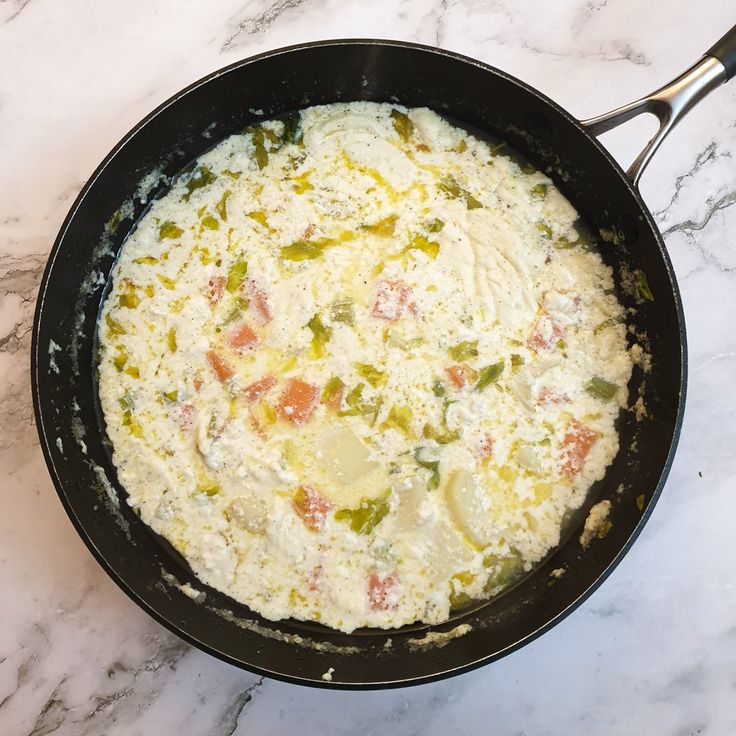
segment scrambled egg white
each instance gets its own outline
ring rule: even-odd
[[[310,108],[286,120],[267,122],[224,141],[202,157],[142,219],[123,247],[100,321],[100,397],[120,479],[141,519],[176,546],[202,580],[267,617],[313,620],[347,632],[359,626],[393,627],[416,621],[439,623],[456,607],[493,595],[558,544],[564,515],[581,504],[592,482],[601,478],[619,448],[614,422],[626,399],[632,361],[626,347],[623,311],[613,294],[612,274],[576,225],[577,213],[546,176],[516,163],[428,110],[371,103],[349,103]]]

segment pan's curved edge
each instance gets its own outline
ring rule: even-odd
[[[662,492],[673,462],[683,421],[686,398],[687,364],[687,348],[685,320],[681,296],[671,261],[656,223],[638,191],[606,148],[579,123],[567,110],[545,95],[517,78],[494,67],[462,54],[426,45],[393,40],[356,38],[319,41],[283,47],[240,60],[207,74],[168,98],[126,133],[104,158],[84,185],[65,218],[49,254],[39,288],[34,314],[31,347],[31,384],[34,415],[41,448],[53,484],[66,513],[87,548],[116,585],[138,606],[165,628],[197,648],[225,662],[258,675],[289,683],[321,688],[350,690],[396,688],[430,683],[455,675],[465,673],[502,658],[528,644],[560,623],[578,608],[601,586],[628,552],[651,515]],[[624,544],[600,575],[565,608],[545,624],[505,649],[462,666],[411,679],[358,683],[320,680],[315,678],[289,676],[241,662],[189,635],[150,606],[113,570],[87,533],[69,503],[57,474],[42,416],[38,374],[39,362],[40,318],[51,272],[66,232],[79,207],[100,175],[131,139],[153,119],[183,96],[214,79],[240,67],[266,59],[311,48],[342,45],[361,45],[411,48],[465,62],[508,80],[542,101],[578,128],[600,151],[636,200],[645,216],[647,224],[655,236],[663,259],[675,302],[681,346],[681,367],[678,403],[670,446],[660,477],[639,521]]]

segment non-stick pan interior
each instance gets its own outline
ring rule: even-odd
[[[332,686],[392,686],[436,678],[483,663],[516,648],[556,622],[592,589],[633,541],[660,490],[670,463],[684,399],[684,331],[680,303],[670,265],[649,214],[610,157],[564,112],[532,90],[501,73],[467,59],[421,47],[390,42],[362,41],[323,43],[279,51],[237,64],[196,84],[162,106],[128,136],[98,169],[73,207],[55,245],[40,292],[34,331],[33,384],[38,426],[51,475],[68,512],[85,542],[118,584],[159,621],[198,646],[237,665],[289,680],[327,685],[320,675],[334,667]],[[653,359],[650,373],[637,372],[631,388],[642,391],[648,415],[639,421],[628,411],[620,419],[621,452],[583,511],[603,497],[612,500],[612,529],[584,551],[579,543],[581,519],[565,543],[514,590],[441,626],[343,634],[312,625],[268,621],[194,580],[186,565],[160,543],[124,503],[95,409],[94,368],[95,321],[112,265],[123,240],[152,197],[165,190],[167,181],[215,142],[255,122],[310,105],[352,100],[396,101],[408,106],[427,106],[469,127],[504,139],[553,177],[594,231],[604,234],[603,257],[620,273],[620,265],[645,272],[656,300],[639,305],[630,293],[622,296],[632,308],[632,340],[645,341]],[[204,596],[188,597],[179,586],[188,582]]]

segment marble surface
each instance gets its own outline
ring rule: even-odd
[[[664,495],[638,543],[607,582],[584,606],[544,637],[492,666],[437,684],[396,691],[360,693],[317,691],[257,678],[188,647],[137,609],[97,566],[70,525],[47,476],[33,427],[28,371],[32,310],[45,259],[64,215],[88,175],[113,144],[152,107],[194,79],[242,57],[286,44],[329,37],[370,36],[414,40],[466,53],[500,67],[538,87],[583,118],[643,94],[681,71],[736,20],[732,0],[710,0],[704,13],[688,0],[642,3],[638,0],[493,0],[221,0],[215,3],[182,3],[175,0],[93,1],[1,0],[0,11],[0,585],[0,734],[11,735],[257,734],[492,734],[496,735],[636,734],[725,736],[736,733],[736,569],[733,564],[736,451],[736,82],[718,91],[691,113],[665,144],[643,179],[642,191],[666,237],[683,292],[691,348],[690,393],[680,448]],[[610,147],[627,164],[650,128],[637,123],[610,137]]]

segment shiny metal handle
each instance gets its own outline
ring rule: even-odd
[[[658,130],[626,172],[633,184],[637,186],[642,173],[653,155],[666,136],[690,109],[717,87],[726,82],[729,76],[725,67],[716,57],[706,55],[688,70],[670,83],[647,96],[602,115],[579,122],[593,135],[598,136],[626,122],[643,113],[655,114],[660,124]]]

